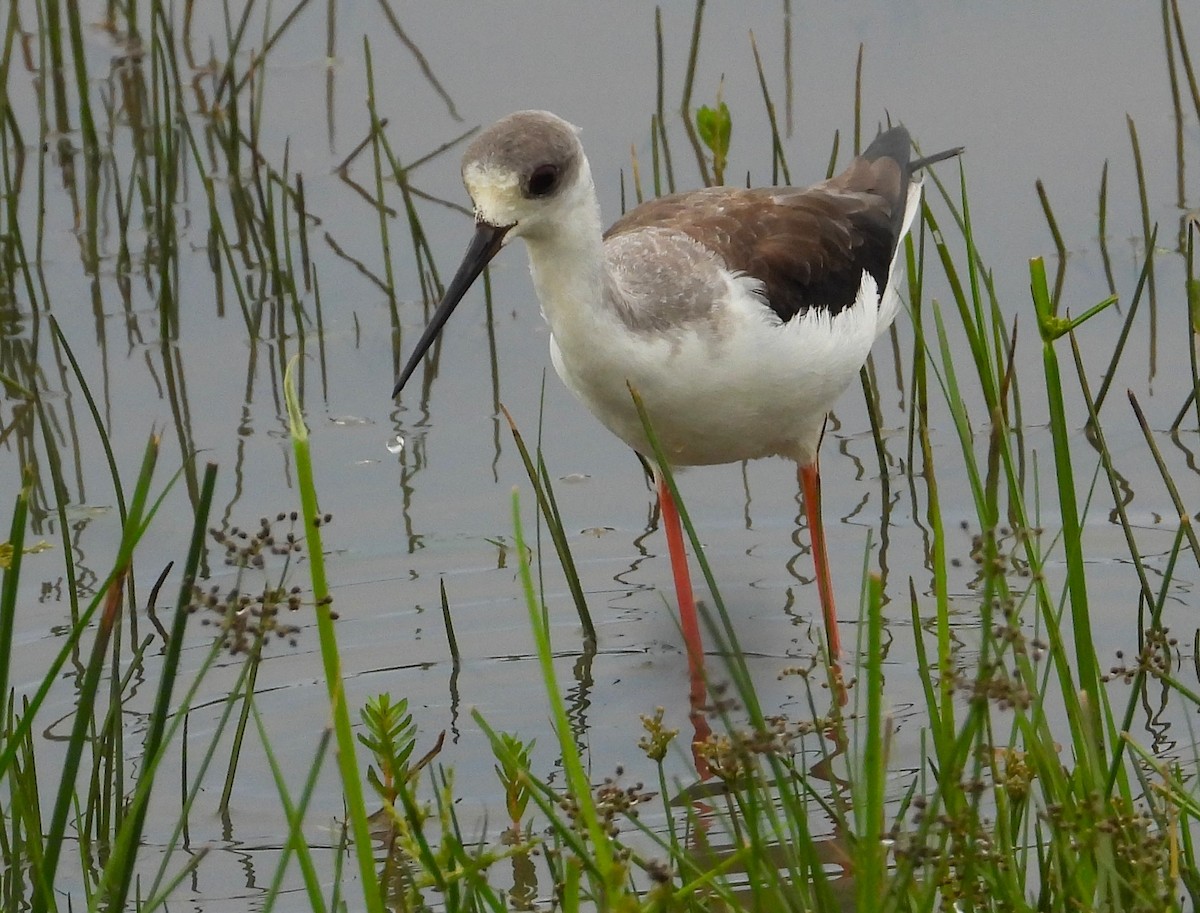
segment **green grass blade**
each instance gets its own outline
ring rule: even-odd
[[[296,459],[296,475],[300,496],[322,659],[337,744],[336,754],[366,909],[372,913],[384,913],[382,886],[378,882],[374,864],[368,818],[346,698],[328,585],[326,580],[319,522],[321,515],[317,501],[307,429],[295,387],[294,372],[299,357],[292,357],[285,379],[285,394],[293,449]]]

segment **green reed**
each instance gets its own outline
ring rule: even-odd
[[[60,0],[39,0],[37,126],[13,112],[17,37],[31,28],[18,4],[5,16],[0,54],[0,192],[6,217],[0,239],[0,286],[46,317],[52,306],[41,270],[47,234],[43,212],[55,168],[78,225],[81,264],[97,314],[107,293],[94,278],[107,243],[114,252],[121,306],[134,312],[133,280],[142,279],[160,317],[155,355],[185,457],[180,471],[189,492],[191,540],[180,543],[179,597],[155,636],[121,637],[172,578],[170,567],[144,599],[134,586],[132,568],[171,483],[156,483],[159,439],[151,436],[139,470],[125,479],[104,419],[103,398],[54,319],[0,351],[0,382],[13,403],[0,442],[19,453],[7,547],[0,550],[0,851],[14,863],[0,876],[0,903],[33,909],[169,909],[186,880],[206,865],[207,849],[186,848],[191,816],[212,813],[205,798],[218,757],[225,757],[225,804],[246,747],[253,739],[267,759],[288,830],[263,895],[266,909],[296,902],[284,891],[293,865],[309,908],[500,910],[522,891],[562,909],[1165,910],[1197,905],[1197,759],[1167,762],[1139,742],[1130,729],[1154,684],[1189,714],[1200,702],[1168,628],[1173,591],[1200,557],[1186,482],[1175,478],[1136,396],[1111,397],[1136,322],[1154,312],[1156,263],[1185,258],[1178,334],[1190,347],[1190,387],[1170,431],[1185,435],[1200,426],[1195,340],[1200,333],[1200,287],[1193,267],[1193,226],[1181,224],[1179,252],[1159,251],[1137,129],[1128,121],[1141,225],[1141,265],[1130,291],[1114,275],[1103,236],[1109,228],[1107,164],[1100,179],[1100,239],[1111,296],[1072,316],[1061,230],[1039,183],[1028,196],[1040,200],[1059,261],[1053,283],[1038,257],[1029,266],[1030,299],[1003,300],[976,235],[964,170],[953,193],[933,175],[928,199],[903,255],[913,331],[908,360],[907,479],[913,517],[929,532],[926,563],[889,588],[865,545],[859,610],[859,649],[841,666],[819,655],[803,674],[808,704],[783,718],[761,705],[729,615],[668,466],[660,462],[711,597],[705,616],[711,690],[727,687],[708,716],[716,730],[697,742],[714,777],[707,783],[670,783],[665,762],[670,753],[690,754],[648,706],[641,733],[629,722],[653,772],[652,789],[603,780],[571,731],[549,637],[550,597],[536,584],[515,494],[513,516],[521,590],[528,611],[561,770],[534,770],[533,736],[494,732],[481,714],[474,720],[490,739],[502,788],[492,806],[506,809],[504,832],[463,821],[452,770],[437,764],[441,742],[413,732],[376,699],[356,745],[325,566],[300,363],[292,357],[315,325],[320,339],[319,275],[303,178],[261,144],[261,119],[270,101],[265,63],[301,21],[306,2],[290,4],[278,22],[261,2],[229,12],[211,80],[192,84],[188,17],[164,3],[113,5],[107,27],[146,43],[147,53],[130,61],[122,100],[127,125],[87,71],[79,9]],[[180,228],[175,205],[190,181],[207,217],[216,316],[230,289],[249,340],[247,374],[254,376],[256,342],[272,341],[287,405],[305,549],[332,724],[311,733],[300,783],[290,783],[257,695],[264,630],[239,631],[237,602],[198,603],[195,590],[213,545],[206,542],[216,467],[200,467],[190,435],[189,404],[175,350],[180,331]],[[119,519],[118,553],[89,599],[80,584],[68,508],[73,502],[62,429],[76,426],[72,405],[43,395],[55,382],[80,393],[99,445]],[[19,701],[12,690],[19,647],[13,640],[33,516],[54,516],[71,624],[35,688]],[[401,195],[419,286],[427,300],[441,287],[410,179],[426,156],[405,164],[394,153],[368,58],[368,122],[374,192],[365,194],[378,218],[384,278],[371,275],[395,307],[400,278],[393,272],[389,175]],[[1156,580],[1145,558],[1144,536],[1126,510],[1121,458],[1106,443],[1115,432],[1136,428],[1144,444],[1131,459],[1149,459],[1162,482],[1163,515],[1181,518]],[[1107,671],[1096,652],[1094,613],[1105,594],[1091,573],[1094,560],[1118,561],[1137,579],[1136,651]],[[590,650],[598,637],[541,451],[515,437]],[[916,675],[922,702],[920,770],[900,773],[889,751],[897,726],[886,701],[888,676]],[[960,472],[968,486],[978,574],[967,597],[951,593],[954,523],[938,479]],[[1179,3],[1162,0],[1174,110],[1200,106]],[[205,741],[192,743],[186,730],[200,687],[228,647],[243,660]],[[650,122],[656,194],[685,183],[671,159],[658,17],[658,95]],[[347,814],[331,839],[309,842],[309,818],[332,750]],[[37,736],[47,725],[47,698],[74,669],[74,710],[61,757],[52,756]],[[682,104],[700,183],[711,181],[692,110],[704,4],[697,3]],[[389,759],[384,818],[400,837],[381,849],[362,783],[373,781],[359,754]],[[769,122],[771,175],[788,179],[776,111],[758,48],[751,46]],[[912,624],[914,669],[886,661],[890,605]],[[150,828],[146,808],[174,779],[169,758],[184,756],[177,818]],[[1127,555],[1097,555],[1088,544],[1087,523],[1111,510]],[[152,695],[143,711],[147,729],[137,747],[122,726],[122,710],[143,681]],[[183,662],[195,612],[222,627],[202,657]],[[882,477],[887,472],[877,382],[863,378]],[[1085,321],[1113,321],[1108,350],[1082,349],[1077,332]],[[857,56],[853,148],[860,147],[863,50]],[[1024,416],[1047,412],[1049,454]],[[1017,363],[1028,350],[1041,366],[1021,383]],[[132,153],[123,164],[107,154],[127,134]],[[444,590],[441,599],[456,672],[460,668]],[[956,606],[968,602],[979,623],[960,625]],[[655,808],[663,823],[651,827],[637,808]],[[813,757],[837,775],[813,777]],[[854,873],[848,887],[828,863]]]

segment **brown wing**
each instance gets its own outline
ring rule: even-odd
[[[606,232],[606,238],[652,226],[680,231],[717,253],[729,267],[764,282],[768,305],[784,321],[817,306],[835,314],[854,303],[865,271],[874,277],[882,295],[901,230],[909,180],[907,131],[896,128],[883,134],[840,175],[809,188],[768,188],[745,190],[719,187],[678,194],[647,202],[622,217]]]

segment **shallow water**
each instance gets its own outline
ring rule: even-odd
[[[549,545],[540,551],[560,677],[597,780],[623,764],[633,779],[648,779],[637,716],[664,705],[670,724],[687,727],[686,661],[677,631],[666,551],[636,459],[572,400],[552,372],[522,250],[505,251],[492,265],[492,322],[476,289],[446,329],[436,377],[421,369],[398,405],[389,399],[394,373],[424,324],[426,309],[403,215],[388,220],[400,332],[380,280],[386,274],[377,213],[335,169],[368,133],[362,34],[371,35],[377,104],[395,154],[405,163],[513,109],[545,107],[581,126],[608,220],[620,213],[622,175],[630,198],[630,146],[648,183],[655,76],[653,16],[641,3],[591,5],[406,6],[398,14],[458,116],[372,6],[337,8],[335,60],[326,61],[326,11],[307,8],[266,66],[260,150],[304,177],[324,332],[307,331],[304,390],[321,505],[335,517],[325,537],[351,708],[381,690],[410,699],[423,750],[445,729],[442,761],[454,767],[466,817],[499,800],[489,751],[468,710],[478,708],[494,728],[537,739],[533,769],[554,778],[556,755],[512,553],[510,490],[521,490],[527,536],[534,538],[534,499],[497,403],[504,403],[531,442],[539,436],[600,638],[589,664],[569,595]],[[975,233],[1006,314],[1020,314],[1019,382],[1025,386],[1025,433],[1045,494],[1052,462],[1026,260],[1054,249],[1033,185],[1043,179],[1069,251],[1064,303],[1077,314],[1109,294],[1095,228],[1101,167],[1109,161],[1108,240],[1115,283],[1125,306],[1142,267],[1141,222],[1126,113],[1137,123],[1152,219],[1159,224],[1155,309],[1144,301],[1105,412],[1108,444],[1129,485],[1129,511],[1150,564],[1161,569],[1178,525],[1123,394],[1133,389],[1194,512],[1197,432],[1165,435],[1190,382],[1178,232],[1193,198],[1177,199],[1178,162],[1160,19],[1116,1],[1078,9],[923,2],[902,13],[891,3],[840,4],[785,16],[777,9],[707,9],[693,103],[713,103],[720,79],[735,121],[729,180],[769,181],[769,134],[747,33],[756,35],[774,100],[784,121],[783,34],[790,32],[794,92],[786,154],[795,183],[823,177],[836,129],[845,161],[853,124],[855,55],[863,44],[863,124],[902,119],[925,151],[962,143]],[[221,466],[214,522],[248,525],[297,503],[281,393],[283,361],[300,347],[290,315],[279,316],[288,332],[251,343],[227,283],[218,292],[207,258],[207,203],[194,173],[179,194],[179,341],[160,346],[153,280],[137,277],[125,300],[116,276],[113,188],[103,195],[99,281],[88,281],[64,175],[47,156],[45,278],[48,301],[96,395],[122,471],[133,477],[147,433],[162,431],[168,473],[189,449]],[[822,451],[826,521],[846,643],[852,644],[864,560],[885,570],[888,696],[897,724],[895,770],[920,765],[909,585],[930,592],[922,479],[909,480],[906,434],[911,327],[900,317],[897,356],[886,338],[875,347],[890,478],[886,505],[864,401],[856,386],[840,402]],[[685,471],[678,480],[766,706],[802,719],[811,713],[803,680],[778,673],[813,656],[823,636],[792,466],[775,461]],[[268,768],[252,750],[240,768],[231,827],[214,818],[192,821],[192,841],[221,846],[182,893],[210,910],[239,909],[260,890],[285,828]],[[39,363],[63,458],[80,565],[103,576],[117,548],[115,500],[86,409],[42,318]],[[297,648],[273,647],[258,682],[273,735],[302,746],[285,760],[300,777],[326,717],[316,634],[304,619]],[[1136,580],[1103,483],[1086,520],[1100,657],[1136,648]],[[69,619],[53,550],[26,560],[15,684],[19,693],[36,685]],[[970,532],[955,525],[976,516],[945,407],[931,415],[938,486],[950,529],[948,552],[963,563],[952,583],[963,642],[976,639]],[[191,513],[184,483],[172,489],[135,569],[141,592],[186,549]],[[417,204],[443,279],[467,243],[469,217],[434,201]],[[420,191],[465,206],[455,149],[421,164],[410,177]],[[665,10],[667,99],[679,98],[693,13]],[[1111,309],[1079,332],[1090,375],[1098,386],[1123,318]],[[95,92],[117,87],[124,49],[98,28],[84,35]],[[1134,730],[1168,757],[1190,758],[1190,737],[1166,711],[1149,710]],[[1178,571],[1168,608],[1174,635],[1192,642],[1195,567]],[[1082,434],[1084,403],[1068,381],[1080,485],[1090,483],[1097,458]],[[669,125],[679,189],[699,181],[678,118]],[[19,121],[36,124],[35,75],[21,72],[12,102]],[[444,582],[463,662],[452,666],[439,606]],[[330,822],[342,809],[331,775],[310,820]],[[223,32],[214,10],[198,11],[193,47]],[[22,457],[10,442],[0,452],[4,483],[15,491]],[[1195,115],[1184,117],[1182,146],[1193,165],[1200,142]],[[20,310],[0,339],[29,339],[35,319]],[[217,706],[192,713],[190,739],[201,745]],[[369,149],[348,170],[356,183],[375,186]],[[40,515],[29,538],[56,541],[57,517]],[[52,700],[51,718],[69,713],[74,693],[68,680]],[[930,262],[926,296],[950,300],[939,270]],[[669,769],[682,785],[696,779],[682,750]],[[1055,502],[1043,493],[1041,523],[1053,532]],[[199,634],[183,660],[194,668],[206,648]],[[27,194],[18,217],[29,232],[36,216]],[[204,686],[213,700],[231,680],[219,674]],[[953,193],[958,172],[939,169]],[[976,432],[987,427],[975,395]],[[950,218],[930,191],[943,227]],[[1179,675],[1195,685],[1190,659]],[[403,205],[389,181],[388,204]]]

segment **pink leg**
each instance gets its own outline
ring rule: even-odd
[[[689,668],[694,683],[703,681],[703,648],[697,612],[693,595],[679,516],[666,483],[660,478],[658,482],[658,493],[679,608],[681,628],[688,654]]]
[[[687,563],[680,520],[669,489],[661,476],[658,480],[658,491],[662,518],[668,546],[680,615],[681,628],[688,656],[690,717],[693,727],[692,754],[698,775],[703,780],[710,776],[710,767],[699,747],[707,741],[712,732],[705,713],[706,693],[702,638]]]
[[[836,662],[840,656],[840,641],[834,597],[829,568],[828,556],[822,520],[820,481],[818,461],[799,467],[798,474],[802,489],[804,504],[809,530],[819,596],[823,611],[829,653],[831,660]]]

